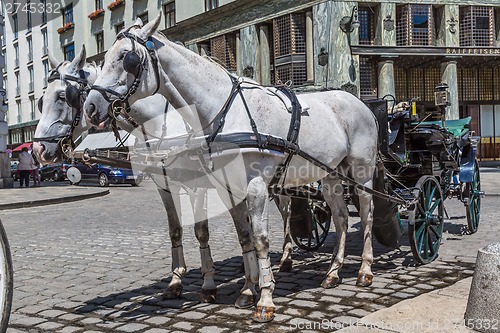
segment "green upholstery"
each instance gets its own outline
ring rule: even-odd
[[[455,136],[459,137],[460,136],[464,135],[469,129],[469,125],[471,121],[471,117],[467,117],[465,118],[453,120],[446,120],[445,124],[446,129]],[[421,125],[436,125],[441,126],[442,122],[440,121],[425,121],[427,122],[422,122]],[[415,125],[418,123],[415,123],[411,125]]]

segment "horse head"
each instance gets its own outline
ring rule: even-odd
[[[33,146],[33,150],[38,160],[43,164],[50,164],[64,160],[64,150],[73,144],[73,140],[88,128],[86,119],[82,115],[82,94],[85,87],[94,81],[97,73],[97,67],[93,64],[87,64],[85,47],[83,46],[81,51],[71,62],[67,61],[59,63],[52,57],[48,57],[52,70],[48,79],[48,84],[45,92],[38,102],[38,108],[42,115],[36,128]]]
[[[155,94],[160,85],[159,71],[156,55],[156,49],[160,46],[152,40],[161,20],[161,14],[156,19],[143,26],[142,22],[139,18],[132,26],[119,33],[115,42],[106,53],[101,73],[93,85],[84,105],[84,109],[92,124],[100,128],[104,127],[116,116],[115,109],[127,107],[135,101],[146,97]]]

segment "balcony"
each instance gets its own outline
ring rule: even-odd
[[[108,8],[111,12],[112,11],[119,7],[125,3],[125,0],[116,0],[113,2],[109,5],[108,4]]]
[[[104,9],[98,9],[88,15],[88,18],[91,20],[93,20],[103,15],[104,13]]]
[[[72,22],[68,22],[70,23],[66,23],[64,26],[57,29],[58,34],[61,34],[69,30],[74,28],[74,23]]]

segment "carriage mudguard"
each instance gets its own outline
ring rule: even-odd
[[[461,182],[465,183],[473,181],[476,165],[475,164],[477,145],[480,137],[469,137],[468,139],[469,143],[461,148],[461,154],[459,162],[459,178]]]

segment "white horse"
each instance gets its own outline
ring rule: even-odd
[[[79,101],[75,101],[74,93],[67,93],[67,87],[73,86],[77,92],[83,92],[86,86],[91,86],[101,69],[94,64],[86,63],[85,47],[72,62],[66,61],[60,64],[53,58],[49,57],[52,70],[49,83],[43,97],[39,103],[39,107],[42,114],[36,129],[33,150],[41,164],[49,164],[64,160],[62,146],[69,143],[90,127],[85,117],[81,117],[79,123],[74,122],[82,111],[82,106],[78,107]],[[179,196],[180,186],[166,179],[158,175],[154,179],[163,183],[157,186],[158,190],[167,212],[172,249],[172,269],[173,275],[168,287],[163,294],[164,299],[179,298],[183,290],[181,278],[186,274],[186,266],[183,253],[181,216],[178,210],[180,206]],[[206,188],[199,188],[195,191],[189,191],[191,202],[195,217],[195,234],[200,244],[200,251],[204,281],[199,299],[203,302],[214,302],[216,297],[216,287],[213,279],[215,271],[208,242],[209,236],[207,213],[205,204]],[[142,123],[148,123],[147,133],[154,136],[158,136],[164,134],[163,120],[174,126],[168,126],[169,135],[178,135],[185,134],[184,122],[178,113],[168,104],[163,96],[157,95],[142,100],[138,103],[134,103],[131,107],[130,114]],[[242,290],[242,294],[236,304],[241,307],[245,307],[253,305],[255,291],[254,287],[257,277],[257,267],[250,230],[237,226],[239,236],[242,244],[246,275],[248,282]],[[119,116],[119,125],[130,133],[136,128]],[[66,100],[71,100],[74,107],[70,107]],[[149,121],[159,118],[163,121]],[[84,98],[78,93],[77,98]]]
[[[98,125],[109,121],[110,102],[134,102],[157,92],[166,97],[195,131],[201,134],[250,133],[258,137],[255,132],[271,134],[275,137],[286,138],[290,129],[283,125],[289,123],[290,115],[282,100],[275,94],[247,79],[241,80],[230,75],[219,66],[156,33],[161,17],[160,16],[143,26],[132,26],[119,36],[106,55],[101,75],[97,79],[85,102],[84,109],[93,124]],[[324,168],[337,168],[350,173],[355,181],[371,189],[377,154],[377,124],[371,112],[357,97],[342,91],[329,91],[301,95],[301,99],[309,105],[309,115],[302,117],[298,141],[301,150],[309,155],[308,159],[320,162]],[[250,220],[259,262],[259,285],[262,292],[252,319],[263,322],[273,320],[275,308],[272,298],[275,283],[271,268],[267,222],[268,186],[280,164],[286,160],[288,154],[261,147],[241,149],[247,170],[234,170],[232,179],[215,179],[213,183],[223,183],[225,187],[241,189],[246,195],[246,204],[235,207],[233,217],[242,221]],[[337,174],[325,172],[303,158],[296,155],[291,160],[285,173],[280,182],[286,187],[305,185],[321,179],[324,198],[332,212],[337,234],[337,250],[322,285],[326,288],[336,286],[339,280],[338,272],[343,264],[348,215],[348,211],[343,197],[342,184]],[[373,207],[371,193],[359,192],[360,215],[364,230],[364,246],[357,284],[361,286],[371,285],[373,276],[371,266],[373,261],[372,240],[372,217]],[[225,165],[224,152],[213,152],[204,159],[211,161],[206,169],[217,170]],[[230,198],[225,197],[225,202],[231,209]],[[254,121],[255,127],[251,126],[250,118]]]

